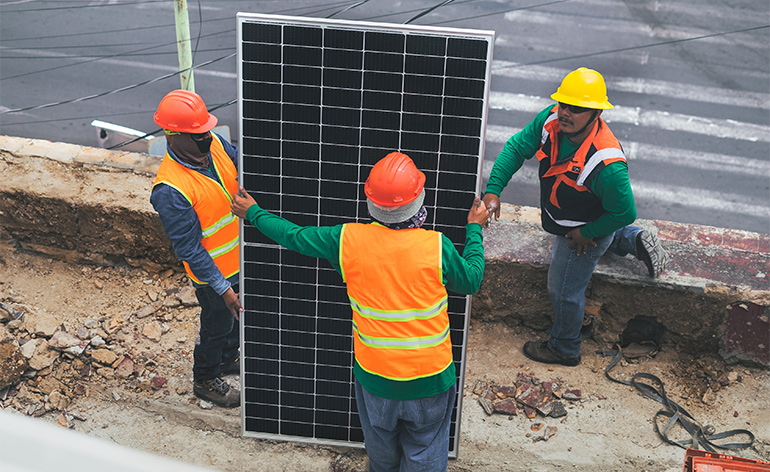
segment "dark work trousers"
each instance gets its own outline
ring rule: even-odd
[[[220,373],[220,365],[236,358],[239,354],[239,325],[226,305],[223,298],[208,286],[196,288],[196,296],[201,306],[200,323],[200,339],[194,350],[193,374],[196,381],[202,381],[217,377]],[[233,290],[238,294],[238,285],[233,285]]]

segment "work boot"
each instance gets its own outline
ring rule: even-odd
[[[225,381],[219,377],[194,382],[194,394],[199,398],[210,401],[219,406],[225,408],[230,408],[240,406],[240,392],[237,388],[232,387]]]
[[[220,365],[220,371],[221,375],[233,375],[231,374],[239,375],[241,374],[240,365],[240,358],[239,356],[228,362],[225,362]]]
[[[524,344],[523,351],[526,357],[537,362],[549,364],[558,364],[566,366],[576,366],[580,364],[581,360],[581,355],[574,358],[568,358],[562,357],[556,354],[547,347],[547,341],[529,341]]]
[[[650,278],[657,278],[666,267],[669,261],[668,253],[664,249],[655,235],[648,231],[643,230],[636,236],[637,258],[643,261],[647,267]]]

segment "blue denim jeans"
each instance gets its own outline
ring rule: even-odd
[[[365,446],[370,462],[370,472],[446,471],[448,464],[450,422],[456,395],[456,387],[455,383],[447,392],[415,400],[392,400],[372,395],[356,380],[355,385],[357,407],[363,430]]]
[[[568,358],[579,357],[582,339],[581,330],[584,316],[585,300],[585,292],[591,277],[600,257],[609,251],[622,256],[629,254],[637,257],[636,236],[643,229],[632,226],[626,226],[607,236],[593,239],[597,246],[590,246],[585,254],[578,255],[575,248],[568,248],[571,239],[558,235],[553,247],[552,257],[548,273],[548,290],[554,314],[553,323],[549,331],[548,347],[557,355]]]
[[[220,374],[220,365],[236,358],[239,354],[239,336],[240,332],[238,324],[222,298],[210,286],[196,287],[196,296],[201,306],[200,323],[200,341],[195,345],[194,353],[193,374],[196,381],[212,379]],[[239,288],[235,284],[232,289],[237,293]]]

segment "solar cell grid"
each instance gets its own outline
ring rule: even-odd
[[[245,14],[238,15],[240,153],[241,181],[262,207],[301,225],[315,226],[369,221],[362,185],[374,163],[396,149],[409,155],[426,175],[426,228],[441,231],[462,251],[467,211],[478,191],[493,36],[492,32]],[[361,447],[363,437],[355,406],[353,375],[352,311],[340,275],[326,262],[284,250],[247,224],[242,231],[243,362],[244,435]],[[449,294],[450,333],[459,380],[463,377],[469,297]],[[461,382],[451,430],[450,456],[457,455],[459,409],[462,397]]]

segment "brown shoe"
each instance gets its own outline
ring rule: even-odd
[[[194,394],[199,398],[210,401],[219,406],[225,408],[230,408],[240,406],[240,392],[237,388],[232,387],[225,381],[219,377],[201,381],[194,381]]]
[[[523,351],[526,357],[537,362],[549,364],[560,364],[566,366],[576,366],[580,364],[581,360],[581,355],[574,358],[565,358],[557,355],[548,348],[546,341],[529,341],[524,344]]]

